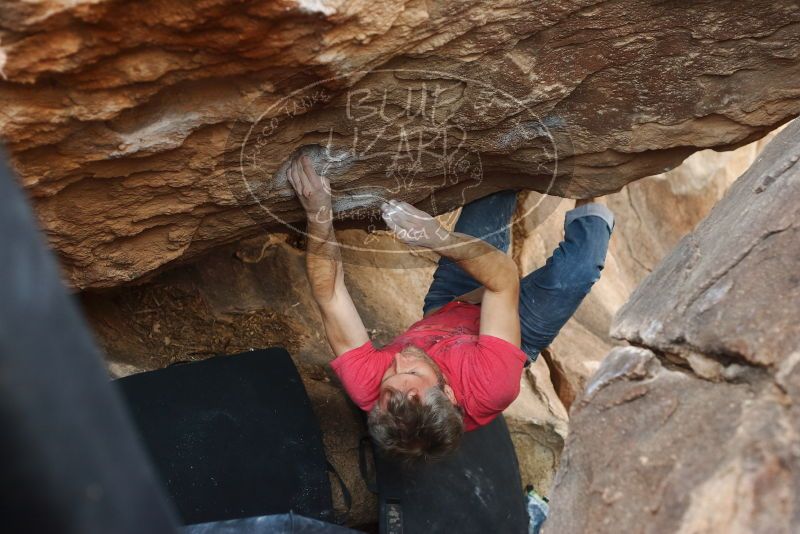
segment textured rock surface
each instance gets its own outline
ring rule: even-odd
[[[748,368],[736,382],[710,382],[682,368],[665,365],[648,349],[621,346],[610,353],[571,413],[569,435],[551,499],[552,509],[544,532],[569,534],[573,533],[668,532],[698,534],[797,533],[797,510],[800,487],[800,429],[797,407],[800,379],[799,358],[786,367],[786,380],[791,380],[791,397],[772,379],[758,369]]]
[[[583,532],[792,533],[800,529],[800,298],[800,163],[800,123],[792,123],[775,137],[744,176],[738,179],[710,214],[647,278],[615,318],[613,333],[643,347],[616,348],[611,352],[571,411],[571,425],[552,500],[554,505],[546,531],[562,534]]]
[[[763,139],[734,151],[718,153],[709,150],[696,153],[674,170],[629,184],[619,193],[607,197],[607,203],[616,215],[616,223],[603,275],[590,294],[544,355],[552,370],[554,384],[561,400],[568,408],[613,345],[609,333],[611,319],[639,283],[678,242],[685,235],[705,216],[722,196],[730,184],[749,167],[768,140],[772,138],[772,133]],[[514,227],[514,255],[522,273],[527,273],[542,265],[563,236],[563,214],[573,203],[557,199],[541,200],[541,195],[530,193],[519,209],[527,215]]]
[[[673,167],[697,148],[731,146],[756,138],[799,111],[800,8],[794,0],[708,1],[677,4],[651,1],[459,2],[255,1],[211,0],[206,2],[13,0],[0,5],[0,130],[53,244],[63,257],[67,279],[78,288],[115,286],[257,230],[258,224],[277,225],[256,201],[286,221],[299,221],[300,212],[278,170],[297,147],[314,144],[329,145],[328,169],[343,213],[363,218],[388,187],[406,199],[442,211],[501,185],[547,190],[555,173],[554,193],[575,197],[613,191],[632,180]],[[239,171],[240,154],[245,160],[246,192]],[[255,132],[239,152],[250,124]]]
[[[783,361],[800,346],[800,272],[800,141],[800,122],[794,121],[774,139],[744,176],[737,181],[707,219],[672,252],[654,274],[647,278],[621,310],[613,325],[612,335],[688,358],[694,351],[716,356],[724,362],[732,360],[744,363],[771,366]],[[655,298],[663,287],[681,288]]]
[[[504,413],[519,462],[523,485],[532,484],[541,495],[549,495],[552,487],[554,475],[559,464],[567,430],[568,415],[552,384],[549,369],[544,359],[539,359],[526,370],[521,383],[520,395]]]

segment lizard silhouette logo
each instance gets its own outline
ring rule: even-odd
[[[367,253],[371,265],[381,258],[384,265],[409,267],[409,261],[398,261],[398,256],[410,254],[407,247],[387,246],[376,236],[385,229],[379,206],[391,199],[404,200],[439,218],[445,226],[452,226],[457,213],[447,210],[498,189],[487,177],[488,168],[496,184],[498,175],[509,175],[514,188],[525,188],[525,180],[535,174],[538,190],[548,193],[558,177],[562,184],[571,176],[559,162],[561,152],[572,147],[560,121],[551,117],[542,121],[524,101],[483,82],[443,72],[402,69],[378,69],[315,81],[284,96],[274,96],[280,90],[259,94],[231,131],[226,145],[226,167],[229,185],[239,206],[257,223],[273,230],[278,226],[303,234],[304,218],[286,173],[292,159],[302,153],[310,158],[318,174],[328,178],[331,189],[334,222],[366,228],[369,232],[358,242],[340,240],[344,261],[359,262],[360,252]],[[544,202],[546,193],[539,202],[529,203],[527,211],[555,208],[556,204]],[[525,173],[513,169],[526,164]]]

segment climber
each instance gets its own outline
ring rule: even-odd
[[[383,349],[374,346],[345,285],[339,246],[334,235],[330,188],[326,179],[319,176],[306,156],[292,160],[287,175],[307,215],[307,275],[322,316],[325,332],[336,357],[331,365],[354,403],[367,412],[370,436],[385,453],[405,460],[440,458],[456,448],[463,433],[489,423],[518,396],[522,369],[549,345],[600,276],[615,218],[608,208],[594,200],[576,201],[576,207],[566,214],[565,237],[543,267],[520,279],[515,262],[506,254],[510,237],[509,225],[517,202],[515,191],[502,191],[465,205],[453,231],[446,231],[436,219],[405,202],[391,200],[381,206],[383,219],[400,241],[437,252],[441,257],[423,307],[424,317]]]

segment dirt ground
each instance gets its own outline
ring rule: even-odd
[[[81,295],[81,300],[99,341],[111,362],[129,365],[141,370],[159,369],[177,362],[200,360],[216,355],[243,352],[252,348],[277,345],[291,346],[297,343],[296,331],[283,315],[269,311],[251,311],[225,317],[216,315],[191,280],[187,280],[179,270],[168,273],[147,284],[106,293]]]

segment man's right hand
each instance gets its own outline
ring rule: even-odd
[[[450,234],[434,217],[406,202],[394,200],[390,200],[382,205],[381,209],[383,218],[389,228],[398,239],[406,244],[429,248],[435,250],[439,247],[446,245]]]
[[[329,181],[324,177],[319,176],[316,172],[311,161],[307,156],[303,155],[295,158],[291,163],[287,171],[288,179],[306,213],[308,219],[313,222],[326,223],[332,221],[331,191]]]

